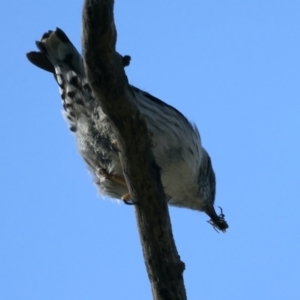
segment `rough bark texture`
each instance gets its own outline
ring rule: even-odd
[[[90,84],[103,110],[109,117],[117,137],[120,150],[120,158],[126,180],[131,196],[135,203],[136,216],[142,245],[145,262],[152,288],[153,298],[159,300],[178,300],[186,299],[186,294],[183,279],[184,263],[180,260],[172,234],[170,218],[162,184],[160,178],[160,172],[152,154],[145,121],[134,104],[133,96],[130,92],[121,57],[115,50],[116,38],[116,32],[113,14],[114,0],[85,0],[83,11],[83,29],[82,42],[86,73]]]

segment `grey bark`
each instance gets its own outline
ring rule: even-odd
[[[116,52],[115,48],[117,35],[113,16],[114,0],[84,0],[82,42],[86,74],[91,87],[100,104],[101,108],[109,118],[116,135],[120,152],[120,158],[129,191],[135,203],[136,217],[146,266],[153,293],[153,298],[157,300],[186,300],[186,294],[183,279],[184,263],[180,260],[173,237],[169,214],[163,187],[160,178],[160,171],[153,156],[148,135],[147,126],[143,117],[135,106],[133,96],[130,91],[121,56]]]

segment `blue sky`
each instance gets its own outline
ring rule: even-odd
[[[181,258],[187,264],[184,275],[188,299],[300,299],[299,221],[300,205],[299,155],[300,103],[300,1],[236,1],[132,1],[120,1],[116,0],[115,17],[118,30],[118,52],[132,56],[132,63],[126,70],[131,83],[149,92],[177,108],[199,127],[204,145],[211,155],[217,176],[217,204],[223,208],[230,227],[226,234],[217,234],[206,221],[208,217],[202,213],[176,208],[170,209],[174,235]],[[65,31],[76,46],[80,49],[81,15],[82,1],[20,1],[12,0],[0,2],[1,42],[1,112],[0,228],[0,299],[146,299],[152,299],[138,235],[133,207],[115,203],[98,195],[91,178],[76,150],[75,142],[61,115],[61,104],[57,86],[51,75],[36,68],[26,60],[25,53],[35,49],[34,41],[39,39],[44,32],[57,26]]]

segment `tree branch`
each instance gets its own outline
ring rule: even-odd
[[[109,118],[117,138],[120,151],[120,158],[129,191],[135,203],[136,215],[145,262],[152,289],[154,299],[165,300],[181,300],[186,299],[186,295],[183,280],[184,263],[180,260],[172,234],[170,218],[163,188],[160,178],[160,172],[151,150],[146,122],[134,103],[135,99],[128,84],[121,57],[115,50],[116,38],[116,32],[113,14],[114,0],[85,0],[83,11],[83,28],[82,43],[86,74],[91,87],[103,111]]]

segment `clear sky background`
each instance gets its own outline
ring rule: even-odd
[[[170,209],[174,235],[180,255],[186,266],[184,276],[188,299],[196,300],[203,299],[300,299],[300,243],[299,239],[300,217],[300,141],[300,1],[253,0],[133,1],[116,0],[115,17],[118,30],[118,52],[132,56],[132,63],[126,70],[131,83],[149,92],[177,108],[199,127],[204,145],[211,155],[217,176],[217,192],[216,205],[222,207],[230,227],[226,234],[217,234],[207,222],[208,216],[198,212],[175,208]],[[76,150],[75,140],[62,118],[60,97],[53,76],[31,65],[26,59],[25,53],[36,49],[34,41],[39,39],[44,32],[57,26],[65,31],[76,46],[80,49],[81,16],[82,1],[41,0],[12,0],[0,2],[1,44],[0,51],[1,115],[0,122],[1,146],[0,165],[0,299],[28,299],[32,300],[65,299],[153,299],[144,264],[133,208],[101,197],[93,186],[92,179]]]

